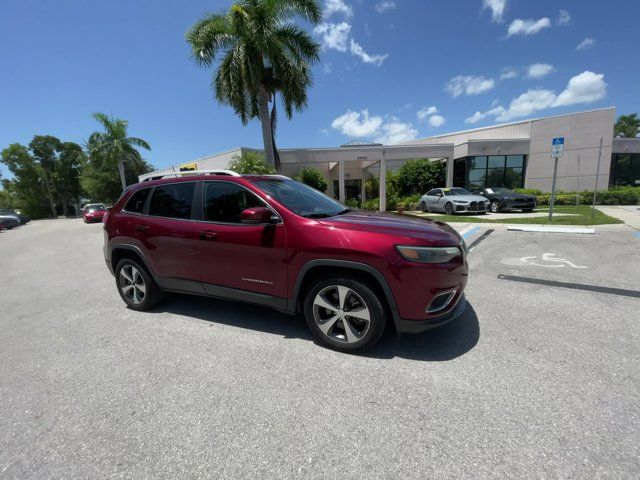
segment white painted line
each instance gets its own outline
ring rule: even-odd
[[[509,226],[506,230],[514,231],[531,232],[554,233],[582,234],[595,234],[595,229],[591,228],[581,227],[565,227],[543,226]]]

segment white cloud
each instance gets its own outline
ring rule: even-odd
[[[510,37],[516,35],[532,35],[536,34],[545,28],[549,28],[551,25],[549,18],[544,17],[536,21],[532,19],[516,19],[508,26],[507,37]]]
[[[324,62],[322,66],[322,69],[325,74],[329,74],[332,73],[332,64],[328,62]]]
[[[433,127],[437,128],[439,127],[445,123],[445,119],[443,116],[439,115],[433,115],[429,117],[428,122]]]
[[[517,69],[510,67],[506,67],[501,70],[500,80],[512,79],[518,77],[519,74]]]
[[[377,12],[382,14],[383,13],[389,10],[394,9],[396,8],[396,4],[395,1],[388,0],[384,0],[377,3],[374,8]]]
[[[595,73],[590,71],[586,71],[571,78],[568,83],[566,89],[559,94],[553,106],[555,107],[586,103],[591,103],[605,97],[607,84],[604,81],[604,75]]]
[[[530,79],[538,79],[543,78],[556,70],[552,65],[544,63],[535,63],[537,64],[532,64],[527,67],[527,73],[526,77]]]
[[[392,117],[389,122],[384,124],[382,127],[382,134],[373,141],[387,145],[391,145],[411,141],[416,139],[418,135],[418,131],[414,129],[412,124],[399,121],[396,117]]]
[[[541,110],[578,104],[591,103],[606,97],[606,85],[603,74],[597,74],[590,71],[586,71],[571,78],[563,91],[556,95],[554,91],[543,89],[531,89],[512,100],[507,108],[498,105],[485,112],[478,111],[464,121],[472,124],[491,116],[498,122],[503,122],[527,116]]]
[[[425,107],[418,111],[417,114],[418,119],[421,121],[425,120],[426,118],[430,116],[438,113],[438,109],[434,106],[428,106],[430,107]]]
[[[502,23],[507,0],[483,0],[483,9],[490,9],[492,12],[492,21],[496,23]]]
[[[388,56],[387,54],[381,55],[371,55],[365,52],[361,45],[351,39],[350,42],[350,49],[351,53],[359,57],[363,62],[375,65],[376,66],[381,66]]]
[[[370,117],[367,109],[357,112],[349,110],[344,114],[334,119],[331,125],[332,128],[339,131],[345,135],[352,137],[369,137],[378,134],[383,123],[382,117],[376,116]]]
[[[495,82],[493,79],[482,76],[465,76],[459,75],[449,80],[445,85],[445,91],[448,92],[455,98],[463,94],[470,95],[476,95],[492,89],[495,87]]]
[[[346,17],[351,17],[353,14],[353,10],[351,6],[347,4],[342,0],[326,0],[325,3],[324,14],[324,18],[328,18],[335,13],[338,13],[342,14]]]
[[[558,21],[557,19],[557,24],[562,26],[570,24],[572,18],[568,11],[563,9],[562,8],[559,12]]]
[[[576,47],[576,51],[580,51],[591,47],[596,43],[595,39],[591,38],[586,38]]]
[[[347,51],[347,42],[349,33],[351,29],[351,25],[345,22],[342,22],[337,24],[331,23],[322,23],[314,28],[314,32],[322,37],[323,46],[330,49],[335,49],[342,52]]]
[[[417,138],[418,132],[410,122],[403,122],[395,117],[389,117],[385,120],[380,116],[370,116],[369,111],[366,109],[359,112],[349,110],[344,114],[338,117],[332,122],[331,127],[336,130],[347,136],[357,138],[373,138],[377,143],[388,144],[395,144],[413,140]]]

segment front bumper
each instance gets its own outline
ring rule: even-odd
[[[489,206],[489,202],[471,202],[468,204],[454,204],[454,213],[482,213],[486,212]]]
[[[396,329],[398,333],[418,333],[430,330],[442,326],[460,316],[464,313],[467,303],[464,293],[459,296],[459,297],[457,302],[452,309],[441,315],[424,320],[413,320],[398,318],[395,319]]]
[[[535,200],[530,201],[518,201],[520,202],[512,201],[507,201],[502,209],[516,210],[525,209],[534,209],[537,205]]]

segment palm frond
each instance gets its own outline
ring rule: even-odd
[[[126,138],[126,143],[137,147],[146,149],[147,150],[151,150],[151,148],[149,144],[144,140],[140,138],[134,137],[130,137]]]
[[[186,41],[191,45],[192,55],[195,62],[201,66],[211,66],[215,60],[217,53],[231,46],[235,40],[233,29],[230,18],[227,14],[221,13],[206,16],[197,22],[189,29],[185,35]]]

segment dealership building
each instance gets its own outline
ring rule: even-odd
[[[337,148],[313,148],[279,149],[281,165],[278,173],[292,177],[302,168],[314,167],[322,171],[328,180],[328,194],[343,201],[350,198],[365,199],[364,179],[371,175],[380,179],[381,211],[384,207],[386,170],[397,170],[407,160],[420,158],[446,163],[446,186],[458,186],[470,189],[501,186],[509,188],[530,188],[551,191],[554,165],[551,155],[553,138],[564,137],[564,152],[558,163],[557,188],[567,191],[580,191],[595,188],[602,189],[622,185],[640,185],[640,139],[613,138],[613,130],[617,112],[613,107],[603,109],[535,119],[468,130],[429,137],[402,144],[389,146],[364,142],[352,142]],[[226,169],[233,158],[253,149],[240,147],[233,150],[180,164],[140,176],[140,182],[182,170]]]

